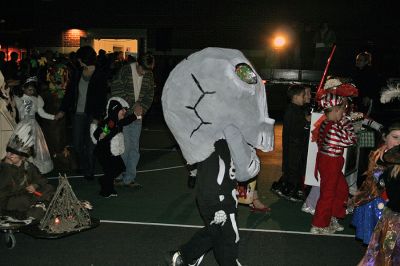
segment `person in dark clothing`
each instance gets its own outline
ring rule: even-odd
[[[302,30],[300,34],[300,51],[301,69],[312,69],[313,67],[314,53],[314,33],[310,24],[309,23],[305,23]]]
[[[384,84],[384,80],[383,79],[372,66],[372,55],[367,52],[363,52],[356,55],[355,69],[352,75],[352,81],[358,89],[359,93],[358,98],[356,98],[356,106],[358,111],[363,113],[366,116],[381,123],[385,121],[386,114],[383,113],[383,116],[380,116],[378,111],[381,106],[379,100],[379,95],[381,88]],[[365,177],[363,174],[367,170],[368,162],[368,157],[373,148],[371,147],[361,147],[359,150],[359,158],[358,171],[357,184],[361,185]],[[375,134],[375,142],[379,142],[380,135],[377,131]]]
[[[107,117],[98,124],[92,135],[97,143],[95,150],[95,154],[104,172],[104,176],[100,177],[99,181],[101,188],[100,195],[107,198],[118,195],[114,188],[114,179],[122,173],[125,169],[125,165],[121,155],[124,151],[124,141],[122,132],[123,127],[131,123],[137,119],[141,119],[141,116],[137,116],[133,113],[125,117],[129,104],[121,98],[117,97],[113,97],[108,101],[107,108]]]
[[[215,150],[208,158],[201,162],[197,163],[197,178],[196,185],[197,203],[202,217],[203,217],[206,226],[196,232],[194,236],[185,244],[180,247],[179,251],[174,252],[179,256],[180,262],[172,265],[199,265],[205,254],[208,250],[213,249],[219,265],[237,265],[239,237],[235,218],[237,213],[236,202],[232,196],[231,196],[237,185],[236,179],[231,179],[230,174],[232,171],[231,154],[226,140],[222,139],[215,143]],[[222,174],[223,179],[222,183],[216,186],[216,177]],[[220,198],[224,198],[223,202]]]
[[[355,69],[352,75],[352,81],[359,90],[359,95],[357,101],[358,112],[359,111],[377,120],[376,114],[377,108],[379,104],[379,95],[381,88],[384,84],[384,80],[377,72],[372,65],[372,55],[367,52],[363,52],[356,55],[356,60]]]
[[[66,112],[71,111],[73,115],[72,117],[73,137],[73,147],[78,155],[79,165],[79,170],[87,180],[93,180],[95,158],[93,154],[94,145],[90,139],[89,129],[93,119],[98,119],[103,116],[104,110],[106,103],[108,87],[107,80],[107,73],[104,73],[104,69],[96,67],[96,53],[92,47],[85,46],[78,49],[77,53],[77,57],[80,64],[80,69],[79,74],[74,79],[70,81],[67,87],[66,92],[60,107],[60,111],[55,117],[63,117]]]
[[[18,53],[14,52],[12,52],[10,56],[11,56],[11,59],[5,63],[4,69],[4,73],[3,73],[6,80],[20,80],[21,78],[20,74],[20,69],[18,61]]]
[[[305,162],[306,158],[304,150],[307,146],[307,140],[309,128],[305,113],[303,107],[305,103],[305,89],[303,86],[294,84],[290,86],[287,92],[288,97],[291,101],[286,110],[284,115],[283,122],[282,142],[283,148],[283,153],[282,168],[283,174],[279,181],[273,183],[271,189],[275,193],[291,201],[301,201],[305,199],[301,187],[301,181],[305,171]]]
[[[315,50],[313,64],[314,70],[323,70],[325,67],[330,53],[332,48],[336,42],[336,36],[335,32],[331,27],[328,22],[324,21],[326,22],[321,23],[317,31],[315,32],[314,37]]]

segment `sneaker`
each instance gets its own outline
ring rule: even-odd
[[[340,224],[339,223],[336,217],[332,217],[331,220],[330,227],[336,231],[340,232],[344,230],[344,227]]]
[[[274,182],[273,183],[270,189],[271,191],[279,196],[282,196],[283,195],[281,190],[282,188],[282,184],[280,182],[276,181]]]
[[[331,228],[330,226],[326,227],[320,227],[312,226],[311,230],[310,228],[310,233],[314,234],[318,234],[323,235],[333,234],[335,233],[335,229]]]
[[[117,178],[115,179],[114,180],[114,185],[119,186],[123,186],[124,184],[123,180],[121,179],[123,178]]]
[[[133,181],[127,184],[124,184],[124,186],[134,188],[142,188],[142,185],[136,182]]]
[[[306,213],[310,213],[308,214],[314,215],[315,213],[315,209],[311,207],[310,207],[306,205],[308,204],[304,203],[301,208],[301,212],[302,211]]]
[[[173,266],[181,266],[185,265],[181,254],[180,251],[171,251],[173,252],[169,252],[169,254],[166,259],[168,264],[166,265]]]
[[[107,193],[101,192],[98,194],[104,198],[107,198],[116,197],[119,195],[115,192]]]
[[[294,190],[288,191],[289,190],[286,190],[282,191],[282,197],[283,197],[288,200],[294,202],[303,202],[304,200],[303,198],[299,197],[300,196],[296,193],[298,192]]]
[[[121,186],[135,188],[141,188],[142,186],[142,185],[138,183],[133,181],[127,184],[122,181],[122,180],[120,181],[114,180],[114,185],[117,186]]]

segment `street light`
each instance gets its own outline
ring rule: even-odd
[[[287,41],[286,42],[286,38],[282,35],[277,35],[273,40],[273,45],[275,49],[281,49],[285,46]]]

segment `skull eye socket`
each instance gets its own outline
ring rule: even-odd
[[[256,84],[257,82],[257,75],[249,65],[245,63],[241,63],[237,65],[236,64],[235,71],[236,75],[243,81],[249,84]]]

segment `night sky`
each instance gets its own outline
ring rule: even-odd
[[[167,0],[159,1],[149,0],[133,1],[90,1],[33,0],[29,1],[13,0],[1,5],[0,18],[6,20],[2,25],[2,29],[12,29],[50,27],[59,28],[74,26],[79,27],[175,27],[250,27],[257,27],[268,24],[290,23],[294,21],[316,23],[323,20],[327,20],[339,30],[343,27],[360,31],[383,32],[390,34],[399,33],[399,18],[394,5],[396,1],[356,0],[323,1],[311,0],[306,1],[292,0],[269,1],[265,0],[216,0],[212,1],[178,0]]]
[[[309,0],[205,0],[157,0],[101,1],[22,0],[13,0],[3,4],[0,10],[0,41],[12,43],[8,36],[20,32],[20,43],[30,46],[41,36],[46,36],[47,32],[59,32],[70,28],[91,29],[97,28],[148,29],[149,39],[171,38],[171,31],[174,36],[174,48],[183,49],[197,49],[207,46],[225,46],[234,42],[237,49],[261,49],[265,43],[263,39],[279,28],[296,27],[299,32],[303,24],[310,24],[315,30],[321,22],[327,21],[336,33],[338,43],[343,47],[355,47],[344,56],[353,57],[353,54],[366,48],[377,54],[382,62],[391,61],[388,68],[392,70],[400,57],[400,20],[396,6],[396,1],[374,0],[337,0],[333,1]]]

